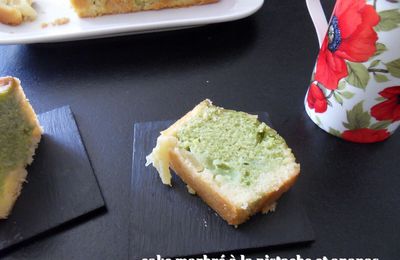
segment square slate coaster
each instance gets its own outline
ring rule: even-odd
[[[167,257],[189,256],[257,248],[302,242],[314,241],[314,233],[309,220],[302,206],[297,199],[294,190],[290,190],[280,198],[275,212],[267,214],[257,214],[248,221],[237,228],[231,227],[198,197],[189,194],[185,184],[173,173],[173,188],[162,184],[157,172],[152,166],[145,167],[145,157],[152,151],[160,131],[170,126],[175,121],[160,121],[134,124],[134,139],[133,166],[131,184],[130,243],[130,259],[141,259],[145,257],[155,257],[159,255]],[[259,118],[270,125],[267,113],[261,113]]]
[[[60,227],[67,223],[73,224],[73,220],[94,215],[88,213],[99,212],[106,206],[81,138],[78,129],[69,106],[38,115],[39,120],[44,130],[43,136],[35,155],[33,164],[28,169],[27,183],[24,184],[21,195],[18,199],[12,212],[8,219],[0,221],[0,252],[15,246],[20,243],[30,241],[39,236],[50,233],[50,231]]]

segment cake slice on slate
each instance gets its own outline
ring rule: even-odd
[[[219,1],[220,0],[71,0],[73,7],[80,17],[94,17],[103,15],[108,14],[112,14],[133,12],[149,10],[155,10],[167,8],[185,7],[188,6],[199,5],[211,3]]]
[[[231,225],[239,225],[258,212],[267,212],[274,209],[276,200],[293,185],[300,171],[300,165],[296,163],[295,158],[285,141],[277,132],[258,120],[256,116],[215,106],[207,99],[198,105],[191,111],[167,129],[158,137],[156,146],[147,158],[147,165],[152,164],[157,170],[164,184],[171,185],[170,166],[188,186],[189,192],[197,194],[224,219]]]
[[[20,194],[23,183],[27,175],[26,166],[32,163],[35,151],[41,138],[42,130],[35,113],[25,95],[18,79],[11,77],[2,77],[0,80],[0,219],[7,218],[17,198]]]

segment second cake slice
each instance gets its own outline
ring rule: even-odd
[[[27,175],[26,166],[32,163],[35,151],[41,138],[42,129],[33,109],[25,95],[18,79],[11,77],[0,77],[0,219],[7,218],[16,200],[20,194],[22,186]]]

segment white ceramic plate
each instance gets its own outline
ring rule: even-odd
[[[207,5],[173,9],[167,9],[156,11],[149,11],[134,13],[104,16],[95,18],[79,18],[74,11],[69,0],[35,0],[34,7],[38,13],[37,19],[33,22],[28,22],[18,26],[11,26],[0,24],[0,44],[15,44],[38,43],[68,41],[95,38],[110,37],[131,34],[145,33],[159,31],[180,29],[208,24],[237,20],[251,15],[257,11],[263,4],[264,0],[221,0],[217,3]],[[69,19],[69,23],[62,25],[55,26],[51,24],[54,20],[65,17]],[[42,28],[43,23],[50,24],[47,28]]]

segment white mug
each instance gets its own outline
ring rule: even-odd
[[[310,118],[321,128],[329,133],[349,141],[361,143],[370,143],[382,141],[388,138],[400,124],[400,0],[337,0],[329,25],[327,22],[321,4],[319,0],[306,0],[307,4],[317,32],[321,49],[312,76],[305,100],[305,109]]]

